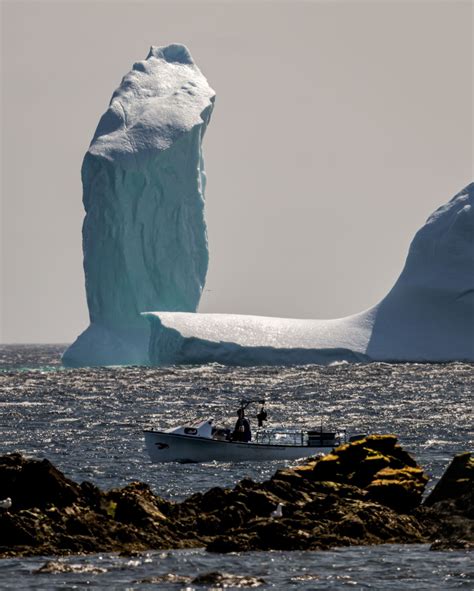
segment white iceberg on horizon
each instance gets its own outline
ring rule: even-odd
[[[213,109],[215,95],[184,45],[151,48],[147,59],[136,63],[115,91],[84,158],[82,170],[83,198],[86,213],[83,229],[84,266],[90,325],[62,355],[65,366],[197,363],[217,362],[236,365],[326,363],[341,361],[429,361],[474,360],[474,183],[467,187],[430,217],[412,241],[404,269],[394,287],[378,305],[357,315],[333,320],[301,320],[227,314],[195,314],[201,296],[208,266],[208,253],[204,206],[205,179],[201,143]]]
[[[474,361],[474,182],[434,212],[415,236],[411,244],[404,269],[393,288],[379,304],[364,312],[344,318],[331,320],[306,320],[226,314],[190,314],[171,312],[149,312],[145,314],[151,324],[150,359],[151,364],[195,363],[216,362],[235,365],[326,363],[339,360],[358,361],[414,361],[443,362],[457,360]]]

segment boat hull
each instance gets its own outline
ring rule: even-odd
[[[329,446],[283,445],[221,441],[207,438],[187,436],[156,431],[145,431],[145,445],[153,463],[176,462],[187,463],[192,462],[196,463],[212,461],[233,462],[261,461],[276,460],[288,460],[302,458],[327,453],[333,448]]]

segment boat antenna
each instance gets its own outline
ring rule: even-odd
[[[241,403],[240,401],[241,407],[242,409],[246,409],[251,403],[257,403],[263,405],[261,406],[265,405],[265,400],[263,399],[241,399]]]

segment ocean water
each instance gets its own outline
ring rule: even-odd
[[[348,435],[359,433],[394,433],[432,477],[428,489],[436,482],[455,453],[474,449],[473,393],[474,389],[474,365],[465,363],[437,364],[338,364],[326,366],[232,368],[217,365],[138,368],[62,369],[59,358],[63,345],[0,346],[0,454],[19,451],[33,457],[47,458],[74,480],[90,480],[106,490],[137,479],[147,482],[159,496],[177,500],[214,486],[231,486],[246,475],[261,481],[287,462],[186,465],[152,465],[144,449],[142,430],[149,425],[167,427],[206,416],[231,425],[241,397],[267,398],[270,426],[333,427],[347,430]],[[267,582],[262,588],[285,589],[474,589],[474,569],[472,556],[465,552],[431,552],[427,546],[381,546],[341,549],[329,552],[265,553],[245,553],[238,555],[211,555],[202,550],[147,553],[135,559],[104,555],[63,559],[75,572],[45,575],[33,574],[48,558],[0,560],[0,589],[74,589],[86,586],[101,589],[198,589],[190,582],[143,582],[151,578],[171,573],[193,576],[211,571],[259,576]]]

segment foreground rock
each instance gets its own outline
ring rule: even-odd
[[[171,503],[153,494],[146,484],[134,482],[121,489],[103,492],[87,481],[79,485],[68,479],[49,462],[27,459],[17,453],[0,457],[0,499],[12,498],[12,507],[7,510],[0,510],[0,556],[69,554],[114,551],[132,553],[150,549],[205,547],[210,551],[225,552],[256,550],[314,550],[355,544],[412,543],[433,542],[433,548],[470,548],[474,541],[474,460],[470,452],[457,456],[424,504],[421,503],[427,477],[411,456],[398,445],[395,435],[374,435],[353,443],[343,445],[324,457],[309,461],[297,467],[277,471],[271,479],[262,483],[244,479],[233,489],[214,488],[206,492],[193,495],[181,503]]]
[[[105,493],[87,481],[79,485],[68,479],[47,460],[40,461],[27,459],[18,454],[0,457],[0,498],[11,497],[13,507],[8,511],[0,512],[0,555],[67,554],[103,551],[139,551],[149,548],[176,547],[190,547],[193,541],[179,543],[174,533],[170,532],[167,522],[159,507],[163,501],[153,495],[147,485],[135,482],[122,489]]]
[[[437,538],[432,547],[434,549],[474,549],[474,458],[472,454],[467,452],[456,456],[437,485],[424,503],[425,507],[430,509],[430,518],[438,522],[435,531]]]
[[[140,584],[154,585],[167,583],[170,584],[192,584],[214,589],[247,587],[255,588],[267,583],[264,579],[257,577],[224,573],[214,571],[199,575],[195,577],[170,573],[148,577],[134,582]],[[107,572],[107,568],[97,566],[88,564],[74,564],[58,561],[48,561],[39,568],[33,571],[33,574],[39,575],[62,574],[67,573],[84,574],[102,574]]]

